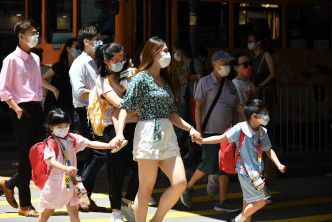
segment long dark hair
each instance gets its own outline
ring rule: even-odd
[[[61,124],[66,123],[70,124],[71,122],[69,117],[66,112],[59,108],[57,108],[52,110],[48,113],[46,120],[47,136],[47,137],[51,135],[52,131],[51,133],[50,127],[52,127]]]
[[[68,56],[67,47],[70,47],[71,48],[74,43],[74,42],[78,42],[78,39],[76,38],[72,38],[67,40],[63,49],[60,55],[58,62],[64,62],[66,65],[68,62]]]
[[[265,51],[267,51],[271,53],[272,55],[273,53],[273,49],[272,49],[270,41],[267,39],[263,33],[259,31],[257,31],[249,33],[248,37],[251,36],[255,39],[256,42],[261,41],[261,48]]]
[[[105,58],[108,60],[112,59],[113,58],[115,54],[122,52],[126,55],[126,53],[124,50],[123,46],[119,45],[120,44],[110,43],[112,44],[99,46],[98,47],[96,51],[95,57],[100,76],[103,77],[105,77],[111,74],[107,72],[106,65],[104,61],[104,57]],[[127,69],[126,65],[126,63],[121,71]],[[128,63],[126,61],[127,65],[128,67]]]
[[[150,68],[153,64],[155,54],[157,53],[163,48],[164,44],[168,45],[167,44],[166,42],[157,36],[154,36],[149,39],[146,43],[142,51],[141,56],[142,54],[142,59],[138,72],[146,70]],[[175,91],[174,86],[167,72],[167,67],[164,68],[160,70],[160,75],[163,79],[170,87],[171,88],[174,95],[175,95]]]

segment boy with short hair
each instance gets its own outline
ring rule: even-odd
[[[230,143],[235,142],[237,147],[239,144],[239,138],[242,130],[245,136],[241,146],[240,155],[236,165],[236,169],[243,194],[243,208],[240,214],[230,220],[237,222],[251,221],[251,216],[260,209],[265,206],[266,202],[270,195],[261,177],[264,166],[262,160],[262,151],[265,151],[268,156],[277,166],[280,171],[284,174],[286,167],[280,163],[275,153],[271,147],[271,143],[267,134],[267,130],[261,125],[266,126],[270,122],[266,105],[263,101],[256,99],[247,102],[244,108],[244,112],[248,120],[237,124],[224,134],[219,136],[212,136],[197,142],[201,144],[210,144],[219,143],[228,140]]]

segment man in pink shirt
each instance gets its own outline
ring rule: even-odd
[[[39,34],[35,28],[32,21],[27,20],[17,22],[14,28],[15,35],[18,37],[19,43],[15,51],[8,55],[3,61],[0,77],[0,99],[8,104],[11,109],[10,113],[18,147],[19,155],[18,181],[19,199],[20,205],[18,212],[19,215],[28,216],[38,216],[38,213],[31,204],[31,194],[29,186],[31,178],[31,167],[29,159],[29,151],[32,145],[43,140],[43,117],[41,99],[42,101],[42,83],[40,69],[40,61],[38,56],[29,50],[38,44],[38,38]],[[14,198],[13,188],[8,181],[2,181],[0,185],[6,196],[7,200],[11,206],[18,208],[18,206]]]

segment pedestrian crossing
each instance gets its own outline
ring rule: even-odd
[[[225,212],[219,212],[212,209],[205,209],[202,207],[203,210],[191,210],[190,208],[180,209],[176,206],[182,206],[182,202],[178,201],[175,207],[166,215],[165,220],[172,221],[213,221],[216,217],[218,221],[223,221],[229,213]],[[261,211],[269,211],[286,209],[323,204],[328,204],[328,207],[332,205],[332,197],[326,197],[316,197],[303,199],[282,201],[277,201],[270,205],[265,206]],[[284,219],[272,220],[257,220],[263,222],[271,221],[280,222],[290,222],[292,221],[297,222],[328,221],[332,221],[332,208],[331,210],[325,214],[305,216],[305,210],[303,211],[303,215],[300,217],[296,217]],[[12,222],[17,221],[27,221],[25,218],[18,215],[16,209],[10,208],[3,195],[0,200],[0,221],[8,221]],[[81,222],[105,222],[109,221],[110,213],[109,215],[110,205],[104,205],[109,211],[105,213],[80,213]],[[218,196],[213,200],[206,195],[206,184],[199,184],[194,187],[195,191],[199,192],[204,195],[197,196],[193,197],[193,205],[203,206],[218,199]],[[58,215],[54,221],[68,221],[69,218],[65,209],[60,209],[55,211],[55,215]],[[92,200],[103,201],[103,203],[109,203],[108,198],[108,194],[102,193],[92,194]],[[227,199],[236,199],[238,200],[242,198],[242,193],[238,192],[234,192],[227,195]],[[156,208],[150,207],[147,217],[148,220],[152,218]],[[162,194],[167,188],[154,189],[154,194]],[[282,192],[276,191],[270,191],[271,194],[276,195],[282,195]],[[38,198],[33,198],[32,202],[36,207],[39,200]],[[12,210],[5,210],[4,208]]]

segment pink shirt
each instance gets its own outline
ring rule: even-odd
[[[0,77],[0,95],[1,101],[6,101],[12,99],[18,104],[23,102],[40,101],[42,100],[42,82],[40,68],[40,59],[36,54],[32,53],[28,54],[21,49],[17,46],[16,50],[7,56],[3,61]]]

